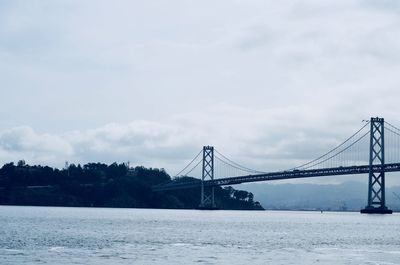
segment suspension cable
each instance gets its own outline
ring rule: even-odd
[[[188,176],[196,167],[197,169],[197,166],[204,160],[201,160],[203,159],[199,160],[199,162],[184,175]]]
[[[357,143],[367,135],[370,133],[369,131],[367,132],[354,142],[341,151],[323,160],[317,163],[310,166],[304,168],[304,169],[308,169],[319,165],[326,161],[330,160],[330,159],[335,157],[347,150],[351,147],[355,145]]]
[[[215,158],[226,165],[227,165],[234,168],[239,170],[242,171],[250,173],[255,173],[257,172],[245,170],[229,163],[223,160],[217,156],[215,156]]]
[[[398,136],[400,136],[400,133],[396,132],[391,129],[387,127],[384,128],[387,130],[388,130],[393,133],[397,135]],[[400,130],[399,129],[399,131],[400,131]]]
[[[399,131],[400,131],[400,129],[397,127],[386,121],[385,122],[386,124]],[[386,128],[387,128],[387,127],[386,126]]]
[[[214,149],[215,152],[231,163],[230,165],[238,169],[241,168],[241,170],[249,172],[258,173],[267,173],[265,172],[264,172],[248,168],[237,163],[228,158],[218,151],[219,150]],[[238,167],[240,168],[237,168]]]
[[[183,173],[181,172],[184,172],[195,160],[199,157],[202,152],[202,150],[200,150],[200,152],[194,157],[196,158],[193,158],[191,162],[184,167],[181,171],[174,176],[175,177],[177,177]]]
[[[335,151],[341,147],[353,138],[367,126],[370,122],[369,120],[364,126],[363,126],[356,132],[339,145],[337,146],[333,149],[321,156],[313,160],[299,166],[292,168],[292,170],[301,168],[313,163],[325,157]],[[362,137],[364,137],[363,135]]]

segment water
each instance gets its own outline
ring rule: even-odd
[[[400,264],[400,214],[380,216],[363,215],[356,213],[282,212],[220,211],[128,209],[70,208],[42,207],[20,207],[0,206],[0,264],[146,264],[329,264]]]

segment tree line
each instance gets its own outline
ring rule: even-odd
[[[108,165],[103,163],[71,164],[67,168],[61,169],[38,165],[29,166],[21,159],[17,164],[11,163],[4,164],[0,170],[0,204],[7,205],[26,205],[92,207],[121,207],[144,208],[173,208],[192,209],[198,207],[200,196],[199,188],[161,192],[154,192],[151,187],[155,185],[166,183],[192,180],[196,180],[188,176],[172,179],[164,169],[139,167],[130,168],[126,163],[113,163]],[[252,193],[230,187],[215,187],[216,204],[223,209],[262,209],[261,205],[255,201]]]

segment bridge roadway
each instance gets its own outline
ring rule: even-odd
[[[297,170],[283,171],[250,175],[217,179],[204,181],[204,186],[212,187],[213,186],[223,186],[254,182],[278,180],[316,177],[331,176],[346,175],[365,174],[369,173],[370,168],[369,164],[360,166],[339,167],[319,169]],[[201,180],[197,180],[195,181],[191,181],[174,183],[174,182],[162,185],[153,186],[153,191],[162,191],[182,189],[201,187]],[[400,171],[400,163],[391,163],[393,164],[377,165],[372,165],[372,172],[395,172]]]

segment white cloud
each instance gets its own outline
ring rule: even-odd
[[[121,1],[112,5],[107,1],[47,1],[2,1],[0,9],[0,101],[1,161],[23,158],[32,163],[50,163],[61,167],[65,159],[74,162],[102,161],[107,162],[130,160],[134,163],[167,168],[172,172],[181,167],[204,144],[214,145],[228,155],[252,167],[263,169],[285,168],[314,157],[346,137],[359,127],[361,120],[374,116],[382,116],[396,123],[400,109],[398,102],[400,76],[400,21],[399,4],[393,0],[377,1],[343,0],[319,1],[314,0],[266,1],[203,1],[199,2],[169,1]]]
[[[126,124],[109,124],[95,129],[85,130],[77,130],[59,134],[39,133],[28,127],[18,127],[0,132],[0,162],[4,163],[23,159],[32,164],[47,164],[61,168],[66,160],[72,163],[105,162],[106,163],[130,161],[133,166],[142,165],[149,167],[165,168],[171,175],[176,174],[199,152],[203,145],[212,145],[228,157],[245,166],[263,171],[285,170],[311,160],[325,153],[343,141],[363,125],[361,118],[355,123],[351,120],[332,121],[326,118],[330,113],[319,112],[312,115],[307,115],[307,119],[294,117],[304,117],[312,111],[308,108],[266,109],[239,108],[228,104],[198,112],[193,112],[177,115],[162,122],[137,121]],[[331,178],[327,180],[311,179],[304,182],[329,182],[336,183],[347,179],[339,178]],[[367,140],[364,155],[368,155]]]
[[[58,160],[63,156],[67,156],[72,155],[73,149],[71,145],[66,140],[59,136],[48,134],[37,134],[32,128],[24,126],[26,127],[18,127],[0,132],[0,157],[3,162],[10,162],[6,160],[26,159],[43,163],[53,163]]]
[[[129,160],[136,164],[141,164],[164,167],[172,172],[178,170],[200,150],[203,145],[214,145],[223,152],[252,166],[262,169],[271,168],[275,170],[292,166],[298,161],[310,159],[333,146],[358,127],[340,124],[342,131],[334,132],[325,119],[324,113],[319,113],[313,117],[309,115],[308,120],[302,119],[292,119],[293,116],[301,116],[311,110],[306,108],[272,109],[263,109],[259,110],[223,105],[222,106],[205,110],[201,112],[193,112],[178,115],[162,122],[137,121],[127,124],[112,124],[89,130],[79,130],[58,134],[39,134],[29,127],[19,127],[0,132],[0,146],[3,152],[1,158],[3,162],[18,155],[29,162],[36,163],[49,162],[54,165],[61,165],[66,160],[73,162],[84,162],[101,161],[108,162]]]
[[[179,1],[169,1],[167,6],[161,1],[139,2],[121,1],[119,5],[110,6],[108,1],[76,1],[56,2],[50,1],[26,3],[14,1],[2,8],[0,32],[0,69],[3,74],[0,78],[1,87],[7,92],[0,102],[9,112],[0,113],[1,128],[30,124],[41,130],[59,132],[76,129],[88,129],[115,122],[125,124],[135,120],[151,120],[160,121],[183,112],[209,108],[222,103],[247,108],[279,108],[314,106],[317,110],[329,105],[339,114],[333,115],[341,119],[341,112],[369,115],[377,113],[381,115],[399,110],[397,104],[391,100],[397,92],[399,66],[400,16],[392,10],[395,2],[386,0],[384,4],[375,4],[371,1],[309,1],[271,1],[201,2],[187,4]]]

